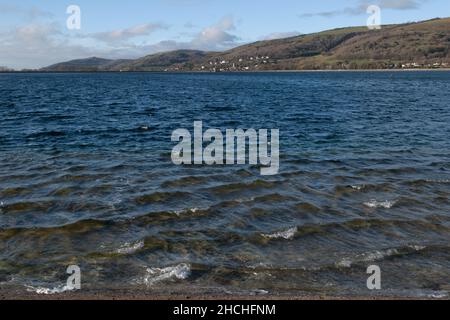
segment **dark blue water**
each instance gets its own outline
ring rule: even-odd
[[[67,265],[75,264],[81,267],[83,288],[96,290],[117,289],[141,290],[149,293],[260,294],[289,294],[447,296],[450,289],[450,108],[449,102],[450,72],[367,72],[357,73],[167,74],[0,74],[0,285],[27,289],[56,288],[65,281]],[[262,177],[258,166],[176,166],[171,162],[172,131],[183,127],[193,132],[193,121],[202,120],[205,129],[267,128],[280,130],[280,173],[274,176]],[[382,271],[382,290],[374,293],[366,288],[368,265],[379,265]]]

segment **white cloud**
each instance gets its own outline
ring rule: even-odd
[[[229,48],[232,46],[234,46],[239,39],[240,38],[233,34],[229,31],[234,31],[236,28],[233,17],[231,16],[226,16],[220,20],[217,24],[210,26],[202,30],[191,42],[191,47],[193,48],[207,50],[217,50]]]
[[[297,31],[292,31],[290,32],[276,32],[265,36],[260,39],[263,40],[270,40],[287,38],[292,37],[298,36],[303,34]]]
[[[16,15],[21,16],[27,19],[28,20],[34,20],[40,18],[49,18],[53,17],[53,14],[33,6],[33,7],[26,8],[13,4],[0,4],[0,15]]]
[[[374,4],[380,6],[381,9],[400,10],[409,10],[416,9],[420,8],[421,4],[429,0],[380,0],[376,1],[360,0],[358,4],[354,7],[345,7],[341,9],[337,10],[333,10],[313,13],[305,13],[300,15],[301,18],[305,18],[316,17],[316,16],[329,18],[341,15],[357,15],[366,14],[366,11],[369,6]]]
[[[381,8],[392,9],[401,10],[416,9],[420,7],[420,1],[416,0],[380,0],[379,4]]]
[[[196,25],[191,22],[186,22],[184,25],[185,28],[188,29],[192,29],[197,27]]]
[[[121,42],[129,40],[136,37],[149,35],[159,30],[168,29],[168,26],[162,23],[146,23],[148,24],[143,24],[124,29],[116,30],[108,32],[102,32],[98,33],[90,34],[88,36],[107,43],[116,42]]]
[[[152,44],[136,43],[135,38],[149,35],[159,30],[163,30],[168,28],[164,23],[151,23],[139,25],[133,27],[107,32],[84,34],[78,32],[74,34],[68,32],[62,25],[53,22],[33,22],[0,34],[0,60],[2,65],[18,69],[25,68],[39,68],[59,62],[96,56],[113,59],[120,58],[137,58],[153,53],[183,49],[192,49],[212,51],[217,50],[224,50],[239,45],[239,38],[232,33],[236,28],[233,17],[227,15],[214,25],[206,27],[200,32],[192,34],[184,41],[169,40],[157,42]]]
[[[112,52],[112,56],[121,58],[128,57],[137,57],[153,53],[183,49],[201,50],[210,51],[219,51],[228,49],[240,45],[239,37],[233,34],[232,31],[237,30],[232,16],[226,16],[217,23],[211,26],[206,27],[200,32],[192,35],[192,40],[183,41],[167,40],[148,45],[139,45],[129,44],[128,46],[120,48],[115,48]]]
[[[42,67],[53,63],[71,59],[86,57],[94,53],[94,52],[86,47],[72,43],[68,37],[61,32],[62,28],[56,23],[34,23],[19,27],[4,33],[0,33],[0,60],[3,64],[16,69]]]

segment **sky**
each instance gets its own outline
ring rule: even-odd
[[[366,12],[369,5],[378,5],[381,9],[381,24],[387,24],[417,21],[450,16],[450,0],[276,0],[130,0],[126,1],[94,0],[24,0],[18,1],[0,0],[0,66],[17,69],[42,67],[58,62],[95,56],[106,58],[135,58],[158,52],[180,49],[192,49],[220,51],[258,40],[278,38],[310,33],[341,27],[365,25],[370,15]],[[80,10],[80,28],[67,28],[67,20],[74,21],[73,11],[67,12],[70,5],[76,5]]]

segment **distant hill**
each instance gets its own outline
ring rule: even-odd
[[[445,18],[405,24],[383,26],[381,30],[370,30],[366,27],[356,27],[344,28],[288,38],[255,42],[223,52],[207,52],[192,50],[181,50],[150,55],[139,59],[131,60],[113,60],[94,58],[70,61],[43,68],[42,71],[236,71],[293,70],[370,69],[433,68],[450,67],[450,18]]]
[[[142,58],[134,60],[130,62],[121,63],[114,65],[111,69],[117,71],[121,70],[124,71],[159,71],[168,69],[175,70],[182,70],[188,68],[194,68],[194,66],[202,64],[204,61],[214,57],[216,53],[210,53],[194,50],[179,50],[175,51],[155,54],[146,56]]]
[[[73,60],[52,65],[41,69],[43,71],[101,71],[105,71],[115,67],[118,64],[125,63],[129,63],[134,60],[115,60],[105,59],[94,57],[85,59]]]
[[[0,66],[0,72],[9,72],[14,71],[12,69],[2,66]]]

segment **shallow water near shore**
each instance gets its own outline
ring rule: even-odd
[[[382,295],[426,297],[448,297],[450,290],[450,125],[450,72],[353,72],[343,73],[175,74],[142,73],[80,74],[0,74],[0,287],[7,285],[44,294],[64,292],[67,265],[80,265],[82,272],[82,287],[94,290],[135,290],[166,294],[190,293],[224,295]],[[280,173],[274,176],[261,176],[259,166],[175,166],[171,160],[171,133],[180,127],[193,131],[193,122],[202,120],[204,129],[275,128],[280,130]],[[374,293],[366,288],[367,266],[376,264],[382,269],[382,290]]]

